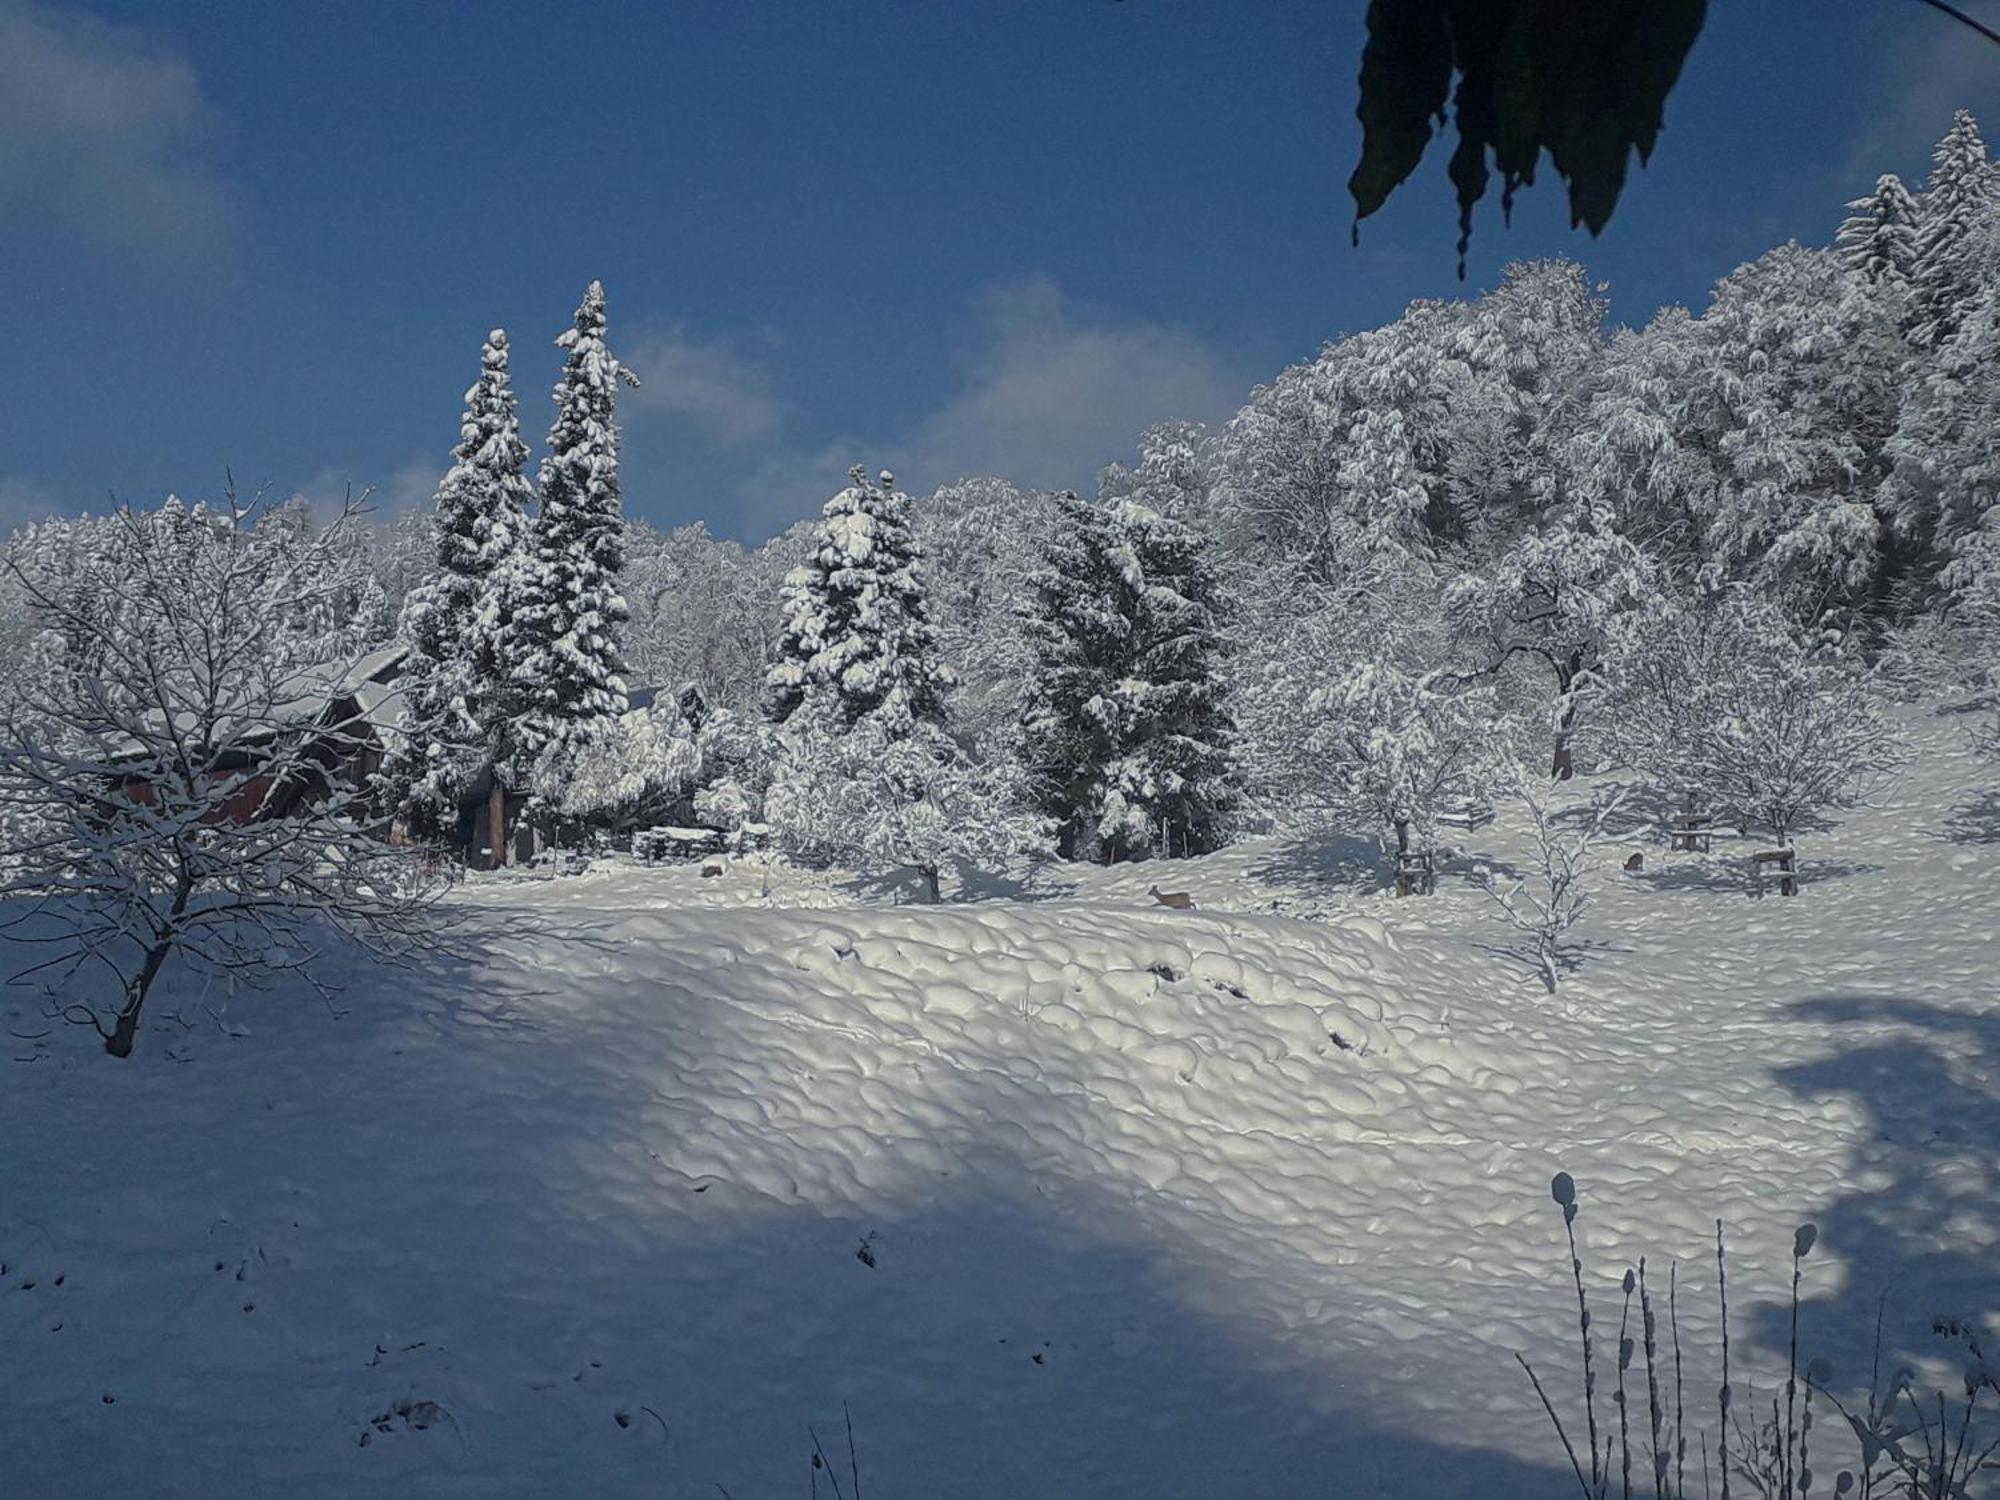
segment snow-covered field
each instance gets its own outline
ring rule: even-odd
[[[1573,1483],[1512,1354],[1524,1350],[1574,1411],[1573,1302],[1550,1173],[1573,1172],[1601,1330],[1626,1258],[1678,1259],[1691,1419],[1713,1413],[1714,1218],[1729,1221],[1737,1369],[1782,1369],[1778,1300],[1795,1223],[1816,1220],[1806,1344],[1862,1380],[1880,1291],[1893,1353],[1931,1354],[1930,1311],[1999,1311],[2000,809],[1951,712],[1907,711],[1918,759],[1876,802],[1804,837],[1804,895],[1751,901],[1733,837],[1708,856],[1669,854],[1649,831],[1608,852],[1582,966],[1551,999],[1459,862],[1434,900],[1394,901],[1361,844],[1257,841],[1195,863],[1080,871],[1072,884],[936,908],[890,905],[826,876],[609,867],[565,881],[474,880],[459,897],[471,952],[420,973],[357,972],[335,1015],[310,997],[166,993],[133,1061],[106,1060],[87,1031],[48,1027],[33,996],[10,996],[0,1110],[0,1496],[802,1496],[815,1432],[850,1495],[845,1405],[867,1497],[1555,1496]],[[1522,858],[1507,818],[1468,840],[1481,860]],[[1194,893],[1192,914],[1152,906],[1152,881]]]

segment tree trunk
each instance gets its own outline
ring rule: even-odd
[[[492,778],[488,802],[489,839],[493,869],[504,868],[507,863],[506,840],[505,789],[496,771]]]
[[[1553,750],[1551,775],[1554,780],[1567,781],[1574,776],[1571,738],[1575,717],[1574,704],[1567,704],[1559,717]]]
[[[1552,760],[1552,779],[1566,781],[1573,777],[1573,768],[1571,740],[1576,718],[1575,685],[1583,670],[1583,663],[1579,655],[1572,655],[1566,666],[1558,668],[1558,687],[1563,706],[1557,722]]]
[[[941,904],[941,879],[939,867],[919,865],[918,870],[925,882],[929,901],[932,904]]]
[[[148,951],[140,971],[128,984],[125,1003],[116,1019],[112,1033],[105,1040],[105,1049],[109,1055],[122,1059],[129,1057],[133,1049],[140,1016],[151,987],[173,946],[171,939],[164,938],[157,941]]]

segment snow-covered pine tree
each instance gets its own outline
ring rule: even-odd
[[[1938,344],[1955,330],[1967,306],[1978,293],[1983,270],[1974,251],[1986,237],[1992,216],[2000,211],[2000,171],[1990,159],[1975,118],[1962,108],[1933,152],[1934,167],[1920,202],[1911,278],[1914,298],[1912,339],[1920,345]]]
[[[811,555],[787,576],[783,593],[783,627],[777,657],[767,679],[772,719],[784,723],[811,701],[846,729],[865,717],[879,719],[893,736],[920,724],[941,725],[951,678],[942,663],[919,568],[921,554],[912,525],[909,498],[893,488],[893,475],[885,470],[874,484],[859,464],[850,471],[851,484],[825,504]]]
[[[618,584],[624,556],[615,402],[617,385],[639,383],[608,349],[604,286],[593,280],[570,328],[555,342],[569,352],[563,375],[554,392],[557,410],[539,477],[540,506],[532,531],[532,549],[506,584],[511,608],[507,646],[520,707],[516,725],[518,747],[508,772],[542,803],[556,801],[569,764],[594,738],[615,736],[627,704],[616,632],[629,613]]]
[[[509,759],[513,694],[501,585],[521,559],[529,531],[527,504],[533,494],[524,472],[529,448],[521,441],[505,331],[494,329],[483,346],[481,375],[466,394],[460,441],[435,495],[433,524],[435,571],[429,580],[412,588],[404,604],[399,633],[411,650],[399,682],[403,692],[403,741],[382,769],[383,798],[419,837],[436,838],[454,822],[462,795],[488,767]]]
[[[1237,801],[1237,777],[1230,750],[1235,730],[1217,673],[1222,647],[1220,591],[1197,534],[1183,524],[1127,500],[1093,506],[1071,495],[1062,497],[1045,567],[1031,579],[1026,625],[1036,656],[1023,704],[1022,751],[1042,808],[1056,825],[1058,848],[1065,857],[1103,860],[1206,853],[1222,843],[1224,817]]]
[[[1916,202],[1895,173],[1881,175],[1872,193],[1848,203],[1850,215],[1836,231],[1835,246],[1845,270],[1869,284],[1899,287],[1907,284],[1917,256],[1916,224],[1918,212]]]

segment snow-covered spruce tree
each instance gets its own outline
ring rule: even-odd
[[[1608,510],[1559,520],[1524,536],[1485,570],[1456,578],[1444,595],[1444,611],[1462,638],[1486,656],[1483,672],[1495,675],[1518,657],[1538,662],[1548,671],[1553,729],[1552,776],[1567,780],[1573,772],[1573,737],[1585,699],[1596,686],[1606,636],[1615,618],[1651,594],[1656,584],[1647,556],[1613,528]]]
[[[1892,173],[1880,176],[1873,192],[1848,204],[1850,215],[1836,231],[1835,243],[1843,268],[1869,285],[1907,286],[1917,257],[1917,204],[1899,177]]]
[[[555,342],[569,352],[562,378],[554,390],[557,412],[539,474],[540,506],[532,528],[532,547],[503,584],[512,611],[504,635],[517,709],[515,752],[507,771],[515,786],[526,786],[539,804],[558,807],[572,764],[594,738],[615,738],[626,704],[617,632],[629,613],[618,584],[624,556],[615,401],[618,384],[638,385],[606,345],[606,308],[603,284],[592,281],[571,327]]]
[[[1031,807],[1022,768],[1009,755],[971,751],[928,722],[898,727],[891,716],[873,713],[844,728],[827,716],[800,712],[778,731],[782,746],[780,773],[765,795],[765,815],[793,849],[809,857],[835,861],[871,874],[914,868],[933,904],[941,899],[943,873],[957,866],[1000,872],[1047,853],[1049,842],[1048,822]]]
[[[2000,212],[2000,171],[1990,159],[1976,120],[1969,111],[1961,109],[1933,152],[1934,166],[1919,204],[1915,250],[1910,272],[1913,298],[1912,341],[1930,346],[1948,338],[1994,268],[1982,263],[1992,216]]]
[[[1187,526],[1127,500],[1101,506],[1064,496],[1044,568],[1030,580],[1026,625],[1034,656],[1022,710],[1022,755],[1064,857],[1102,860],[1202,854],[1221,846],[1225,819],[1239,797],[1232,751],[1235,727],[1225,703],[1220,671],[1223,646],[1220,589],[1197,534]]]
[[[522,561],[529,535],[528,504],[533,494],[524,472],[529,450],[520,437],[505,331],[495,329],[483,345],[481,376],[466,393],[460,440],[434,499],[434,573],[409,591],[403,608],[399,633],[410,649],[399,683],[403,690],[403,739],[382,770],[382,795],[387,806],[420,839],[435,840],[453,827],[463,795],[488,768],[512,761],[515,676],[506,624],[510,613],[502,588]],[[504,862],[505,835],[495,832],[495,862]],[[504,794],[499,778],[493,779],[495,814]]]
[[[116,588],[89,603],[26,583],[44,629],[32,671],[21,675],[0,707],[1,898],[16,902],[42,960],[27,972],[55,977],[59,1013],[99,1030],[111,1055],[128,1056],[161,969],[176,957],[236,983],[294,971],[319,986],[315,966],[328,936],[341,933],[384,958],[408,956],[427,938],[432,889],[409,852],[384,842],[365,793],[330,769],[365,743],[365,726],[338,717],[352,685],[346,660],[307,660],[283,622],[299,609],[330,608],[352,591],[351,510],[312,539],[282,538],[238,505],[219,515],[171,501],[152,513],[119,512],[97,535],[104,575]]]
[[[939,658],[937,631],[931,622],[908,497],[893,489],[893,475],[886,471],[872,484],[861,465],[850,470],[851,484],[825,504],[810,557],[786,577],[782,602],[783,626],[776,659],[767,678],[772,719],[786,723],[808,700],[848,728],[864,717],[880,716],[892,734],[943,721],[950,676]]]

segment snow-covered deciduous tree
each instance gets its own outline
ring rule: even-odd
[[[1240,786],[1233,755],[1234,728],[1221,679],[1223,608],[1217,579],[1192,528],[1130,501],[1094,505],[1064,496],[1044,568],[1030,580],[1025,622],[1034,656],[1022,707],[1021,754],[1064,856],[1113,862],[1130,857],[1199,855],[1220,846]]]
[[[546,792],[545,804],[559,818],[574,822],[603,822],[631,826],[656,822],[691,792],[702,770],[698,736],[671,695],[662,695],[650,706],[630,711],[619,720],[615,732],[593,736],[579,747],[565,781]]]
[[[1055,514],[1055,497],[1047,492],[1025,491],[1002,479],[974,478],[943,486],[914,508],[915,525],[924,558],[931,616],[937,626],[940,656],[956,682],[951,705],[955,733],[978,740],[1011,724],[1018,706],[1019,687],[1030,657],[1020,615],[1029,577],[1040,565]]]
[[[1696,601],[1661,601],[1619,623],[1606,672],[1612,684],[1600,734],[1607,760],[1637,768],[1692,810],[1719,809],[1748,826],[1764,826],[1785,847],[1802,819],[1848,804],[1859,791],[1899,762],[1898,739],[1863,682],[1800,638],[1796,625],[1740,587]]]
[[[629,613],[618,583],[624,551],[615,401],[618,384],[638,384],[606,344],[607,317],[603,285],[592,281],[571,327],[555,342],[569,353],[555,392],[557,410],[539,477],[540,502],[528,554],[502,583],[509,608],[506,647],[519,707],[514,724],[518,747],[508,778],[544,802],[556,796],[576,756],[596,737],[614,738],[627,704],[617,632]]]
[[[27,583],[44,626],[34,670],[12,685],[0,727],[0,826],[7,834],[0,894],[19,900],[16,936],[46,946],[33,972],[63,977],[62,1013],[97,1028],[113,1056],[129,1056],[149,994],[166,963],[177,956],[238,982],[293,971],[316,981],[314,966],[329,933],[342,933],[385,957],[407,956],[426,938],[431,889],[411,853],[383,841],[363,790],[341,767],[367,744],[367,726],[353,715],[350,663],[303,658],[286,621],[354,589],[347,513],[313,540],[281,538],[241,506],[219,515],[171,502],[153,513],[119,512],[99,532],[100,560],[119,588],[88,607]]]
[[[1896,466],[1890,487],[1903,525],[1925,549],[1937,571],[1936,585],[1947,607],[1966,596],[1966,590],[1983,567],[1989,519],[2000,502],[2000,278],[1964,308],[1953,332],[1936,346],[1928,360],[1910,370],[1897,431],[1886,447]],[[1994,225],[1996,276],[2000,276],[2000,202],[1996,202]]]
[[[1530,940],[1533,961],[1551,995],[1558,991],[1562,970],[1575,962],[1566,939],[1590,903],[1589,879],[1598,866],[1594,855],[1609,821],[1623,804],[1624,794],[1617,790],[1595,798],[1577,817],[1565,818],[1552,804],[1547,790],[1516,761],[1497,773],[1528,813],[1533,839],[1531,867],[1508,883],[1489,872],[1483,885],[1507,920]]]
[[[679,689],[693,685],[711,707],[749,708],[758,704],[777,637],[778,579],[738,542],[714,538],[700,522],[663,533],[635,520],[627,527],[628,559],[621,579],[632,614],[624,637],[630,675],[642,684]]]
[[[869,873],[915,869],[933,903],[941,899],[943,874],[958,865],[984,871],[1005,871],[1048,851],[1048,823],[1030,806],[1029,789],[1017,763],[1005,755],[975,755],[932,725],[898,729],[882,715],[868,715],[846,728],[817,717],[797,715],[782,728],[781,770],[765,796],[765,817],[786,845],[803,856],[836,861]]]
[[[1551,688],[1553,731],[1552,775],[1565,780],[1573,773],[1572,741],[1585,698],[1595,687],[1605,639],[1615,619],[1652,593],[1656,585],[1652,566],[1639,548],[1613,528],[1607,511],[1563,519],[1522,537],[1485,570],[1466,573],[1452,583],[1444,595],[1445,611],[1462,637],[1486,657],[1482,670],[1494,674],[1518,657],[1537,661],[1547,670]]]
[[[1491,688],[1461,683],[1455,674],[1440,670],[1411,674],[1388,662],[1359,662],[1311,696],[1313,729],[1302,749],[1308,759],[1323,761],[1337,804],[1393,834],[1399,854],[1432,846],[1440,810],[1484,797],[1498,715]]]
[[[760,712],[721,708],[710,711],[697,730],[698,782],[693,798],[693,809],[702,825],[720,830],[739,843],[746,830],[763,821],[765,795],[778,770],[781,751],[778,732]]]
[[[399,683],[404,695],[401,740],[382,769],[382,799],[419,839],[436,839],[455,825],[463,796],[488,769],[513,760],[517,665],[510,656],[520,640],[507,629],[511,611],[503,587],[526,559],[532,491],[524,472],[529,450],[520,437],[504,330],[495,329],[484,344],[481,376],[466,394],[460,440],[434,500],[434,572],[410,590],[404,604],[399,634],[410,648]],[[496,810],[504,794],[498,777],[493,779]],[[495,857],[504,858],[505,839],[494,837]]]
[[[878,717],[891,735],[942,722],[951,678],[939,659],[937,631],[931,622],[908,497],[896,491],[887,470],[875,484],[858,464],[850,473],[851,484],[825,504],[811,556],[787,577],[783,597],[783,627],[776,660],[768,677],[772,718],[784,723],[809,702],[847,727],[866,717]]]
[[[1901,763],[1901,740],[1867,688],[1838,663],[1818,659],[1770,617],[1749,614],[1733,627],[1754,642],[1754,648],[1732,650],[1733,670],[1703,686],[1695,702],[1691,742],[1682,754],[1687,784],[1701,788],[1746,825],[1767,828],[1781,847],[1787,847],[1802,821],[1832,809],[1848,806],[1868,787]]]
[[[1100,475],[1099,496],[1102,501],[1133,500],[1174,519],[1198,525],[1207,517],[1213,480],[1209,458],[1211,443],[1202,423],[1181,420],[1154,424],[1142,434],[1138,445],[1139,460],[1135,468],[1113,463]]]

